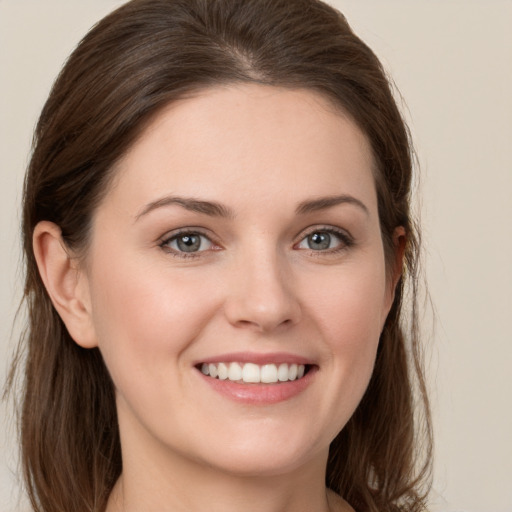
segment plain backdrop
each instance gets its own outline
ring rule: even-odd
[[[501,0],[331,0],[345,14],[356,32],[374,49],[393,78],[405,101],[401,105],[408,118],[418,152],[421,170],[419,210],[424,228],[425,266],[436,317],[434,329],[430,312],[426,314],[424,329],[429,346],[429,382],[431,388],[436,439],[433,511],[512,512],[512,269],[512,1]],[[51,84],[68,54],[93,23],[122,2],[111,0],[0,0],[0,380],[4,379],[17,334],[10,332],[21,289],[19,225],[21,185],[30,149],[32,130]],[[0,427],[0,511],[26,510],[20,496],[15,435],[11,413],[2,403]]]

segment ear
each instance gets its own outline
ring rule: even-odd
[[[407,240],[407,236],[405,228],[402,225],[395,228],[392,241],[393,245],[393,255],[388,273],[387,296],[387,310],[390,310],[394,300],[396,287],[403,273],[403,268],[404,258]]]
[[[402,275],[403,271],[404,258],[407,240],[407,236],[405,228],[403,226],[399,226],[395,228],[393,235],[393,243],[394,255],[393,266],[391,276],[392,291],[393,295],[398,282]]]
[[[91,315],[90,298],[87,276],[79,267],[78,260],[74,258],[62,239],[60,228],[54,223],[47,221],[41,221],[36,226],[33,235],[33,248],[40,275],[54,307],[63,321],[70,335],[77,344],[85,348],[92,348],[97,346],[96,338]]]

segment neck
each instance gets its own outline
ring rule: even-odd
[[[148,512],[197,512],[207,510],[214,512],[259,512],[263,511],[268,512],[347,512],[352,510],[343,500],[325,489],[325,457],[320,457],[304,466],[279,475],[236,475],[221,471],[217,468],[207,467],[189,460],[175,460],[164,468],[159,460],[156,464],[154,459],[138,459],[138,464],[130,464],[130,459],[125,459],[123,472],[110,497],[106,512],[137,512],[141,510]]]

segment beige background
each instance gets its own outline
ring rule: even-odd
[[[512,336],[511,332],[512,302],[512,1],[503,0],[331,0],[345,14],[358,34],[363,37],[382,59],[404,97],[422,168],[420,211],[423,219],[428,279],[437,317],[431,349],[430,373],[436,436],[434,511],[512,512]],[[68,53],[94,22],[121,2],[113,0],[0,0],[0,269],[0,379],[4,377],[13,342],[9,334],[20,292],[18,237],[20,191],[34,124],[53,80]],[[24,510],[18,499],[13,425],[2,404],[0,428],[0,511]],[[431,315],[426,312],[425,333],[431,334]]]

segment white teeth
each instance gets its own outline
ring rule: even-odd
[[[201,372],[205,375],[222,380],[226,380],[248,383],[272,383],[292,381],[303,377],[305,373],[305,365],[289,364],[283,363],[278,366],[274,364],[267,364],[260,366],[253,363],[248,363],[242,364],[235,362],[230,363],[203,363],[201,366]]]
[[[229,365],[228,378],[229,380],[234,381],[238,381],[242,379],[242,367],[237,363],[230,363]]]
[[[242,376],[242,381],[249,383],[260,383],[260,369],[258,365],[251,363],[247,363],[243,365]]]
[[[217,367],[215,364],[209,364],[209,375],[214,378],[217,377],[218,374]]]
[[[278,375],[276,366],[273,364],[268,364],[261,367],[261,382],[266,383],[274,383],[278,381]]]
[[[217,370],[218,372],[218,377],[220,380],[224,380],[228,378],[228,368],[226,364],[224,363],[219,363]]]
[[[286,364],[281,364],[277,370],[278,374],[278,380],[282,382],[288,380],[289,374],[288,365]]]

